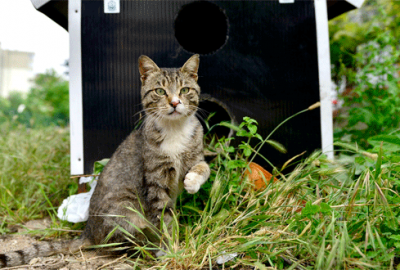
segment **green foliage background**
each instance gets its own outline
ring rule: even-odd
[[[0,97],[0,124],[7,122],[17,125],[21,124],[27,127],[44,127],[52,125],[61,126],[66,126],[69,122],[69,83],[63,77],[59,75],[53,70],[47,70],[45,73],[36,75],[36,76],[33,80],[33,86],[27,95],[17,92],[13,92],[6,98]],[[19,107],[21,111],[17,111]]]
[[[394,0],[366,0],[361,8],[343,14],[329,21],[330,50],[332,67],[332,76],[335,81],[339,81],[343,75],[348,76],[351,83],[352,72],[356,67],[356,63],[357,47],[363,44],[373,40],[384,31],[389,31],[397,41],[400,39],[400,8],[400,1]]]
[[[347,13],[335,19],[330,22],[331,56],[333,66],[332,71],[333,77],[337,82],[344,79],[347,85],[347,90],[339,95],[344,102],[343,107],[337,119],[338,125],[335,131],[335,136],[337,140],[353,142],[365,149],[374,148],[368,138],[379,135],[389,135],[398,136],[400,125],[400,82],[399,78],[400,70],[400,1],[390,0],[367,0],[361,9]]]

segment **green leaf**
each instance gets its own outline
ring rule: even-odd
[[[361,157],[362,156],[358,156],[356,157],[355,158],[355,162],[361,165],[362,165],[366,162],[365,158]]]
[[[398,136],[392,135],[379,135],[371,137],[368,140],[370,143],[375,141],[376,142],[384,142],[397,145],[400,146],[400,138]]]
[[[380,149],[376,163],[375,173],[374,175],[375,179],[378,179],[379,174],[380,175],[382,168],[381,169],[382,161],[382,147],[380,147]]]
[[[99,161],[96,161],[94,164],[94,169],[93,173],[96,174],[100,174],[103,170],[107,163],[108,163],[109,159],[103,159]]]
[[[333,210],[332,209],[327,203],[322,202],[321,204],[320,202],[320,212],[323,213],[329,213]]]
[[[219,213],[215,215],[212,219],[214,222],[219,221],[225,220],[231,213],[227,210],[223,208]]]
[[[254,135],[256,134],[257,130],[257,126],[255,125],[249,125],[248,128],[251,134]]]
[[[342,147],[342,148],[356,152],[359,152],[359,148],[351,144],[340,142],[335,142],[334,145],[337,146]]]
[[[307,202],[305,207],[302,209],[301,216],[305,217],[309,217],[319,212],[320,210],[320,206],[316,205],[312,205],[312,203],[311,202]]]
[[[228,169],[243,168],[247,167],[246,166],[246,162],[242,160],[230,160],[227,165]]]
[[[232,146],[230,146],[226,148],[226,152],[231,153],[235,152],[235,148]]]
[[[243,120],[248,124],[249,124],[253,123],[258,124],[258,122],[256,120],[246,116],[242,118],[244,119]]]
[[[246,148],[246,150],[245,148],[243,152],[245,156],[248,157],[250,156],[252,152],[250,148]]]
[[[240,146],[239,144],[239,149],[243,149],[243,154],[247,157],[249,157],[252,153],[252,148],[247,144],[241,144]]]
[[[397,241],[400,241],[400,235],[391,235],[388,237]]]
[[[227,122],[222,122],[216,125],[221,126],[223,126],[231,129],[237,132],[241,130],[242,130],[242,129],[235,125],[231,123]]]
[[[239,130],[236,135],[240,137],[252,137],[252,134],[244,130]]]
[[[276,141],[272,140],[266,140],[265,142],[267,143],[273,147],[277,150],[282,153],[287,153],[287,151],[285,147],[283,145]]]
[[[259,134],[255,134],[255,137],[261,141],[263,141],[263,139],[261,135]]]

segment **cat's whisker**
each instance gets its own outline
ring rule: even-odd
[[[153,111],[155,112],[148,116],[146,120],[146,124],[145,128],[148,129],[150,128],[157,122],[161,119],[163,115],[162,115],[161,111]]]
[[[144,116],[145,118],[146,113],[146,109],[142,109],[144,110],[141,110],[137,112],[133,115],[132,114],[132,118],[133,118],[138,115],[139,115],[139,120],[141,120]]]
[[[204,111],[199,110],[195,112],[197,113],[196,114],[200,115],[205,118],[208,117],[209,113]]]
[[[208,113],[210,113],[210,112],[200,107],[193,105],[186,105],[190,108],[195,108],[200,111]]]
[[[157,108],[149,108],[151,109],[146,109],[146,113],[142,119],[143,119],[143,122],[139,128],[142,128],[146,123],[146,126],[148,126],[154,123],[158,117],[159,111],[158,112]],[[138,122],[140,120],[139,118]]]
[[[206,118],[209,114],[209,112],[205,110],[195,106],[191,105],[188,106],[190,110],[190,108],[194,108],[196,109],[195,111],[196,115],[200,116],[198,115],[200,115],[204,118]]]
[[[148,120],[148,115],[146,115],[142,118],[137,120],[134,125],[136,126],[139,122],[139,121],[143,120],[143,121],[137,129],[140,130],[138,129],[142,129],[145,124]]]
[[[143,123],[144,123],[147,116],[152,114],[156,112],[157,110],[157,108],[146,108],[142,110],[141,110],[133,115],[136,116],[138,114],[140,114],[140,115],[139,119],[134,122],[134,126],[136,126],[139,122],[143,120],[143,122],[138,128],[139,130],[143,125]],[[142,112],[144,114],[141,114]]]
[[[197,113],[196,114],[197,118],[202,122],[205,124],[206,124],[206,120],[200,115]]]
[[[143,121],[138,128],[139,129],[141,128],[146,121],[148,117],[148,114],[144,114],[142,117],[135,121],[134,126],[135,126],[141,121]]]

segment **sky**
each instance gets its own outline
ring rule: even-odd
[[[33,64],[33,73],[35,74],[44,72],[48,69],[54,68],[58,74],[63,74],[67,69],[62,65],[69,57],[69,36],[67,31],[43,14],[35,9],[30,0],[0,0],[1,4],[0,13],[0,45],[2,49],[30,52],[35,53]]]

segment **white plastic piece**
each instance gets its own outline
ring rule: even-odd
[[[104,0],[104,12],[107,13],[120,13],[120,0]]]
[[[283,4],[287,4],[290,3],[290,4],[295,2],[295,0],[279,0],[279,3]]]
[[[97,176],[95,180],[93,177],[80,177],[79,184],[85,183],[89,183],[91,188],[89,192],[72,195],[65,199],[64,200],[58,210],[57,216],[62,220],[66,220],[70,222],[75,223],[87,221],[89,214],[89,206],[91,197],[95,189],[97,182]]]
[[[232,260],[239,255],[236,253],[229,253],[231,254],[227,254],[219,256],[216,260],[217,264],[221,264],[220,265]],[[225,253],[224,251],[223,253]]]

